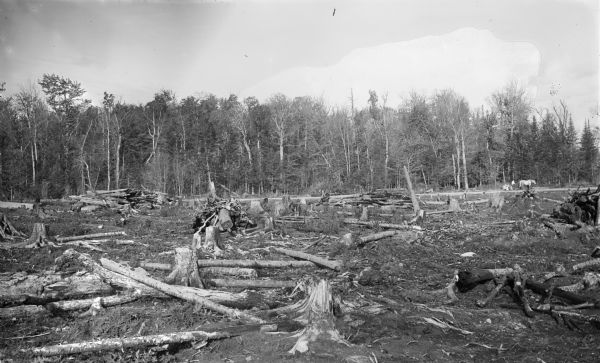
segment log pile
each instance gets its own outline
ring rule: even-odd
[[[95,208],[106,207],[113,209],[121,210],[129,208],[135,209],[144,206],[151,208],[155,208],[170,201],[166,194],[161,192],[151,191],[143,189],[120,189],[105,191],[100,190],[88,193],[84,195],[68,197],[75,202],[74,209],[79,210],[87,206],[91,211]]]
[[[375,191],[363,194],[359,194],[335,196],[327,196],[326,198],[322,198],[321,204],[327,203],[331,206],[341,206],[345,205],[360,206],[373,205],[382,206],[387,205],[391,206],[412,207],[411,197],[399,192],[386,190],[382,190],[380,191]]]
[[[598,207],[600,192],[600,186],[595,190],[588,189],[584,191],[578,190],[574,191],[567,201],[563,203],[552,212],[552,217],[566,223],[579,226],[588,225],[597,225],[599,216],[598,211]]]

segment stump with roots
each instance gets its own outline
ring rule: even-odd
[[[28,244],[24,247],[29,248],[37,248],[47,246],[52,246],[56,247],[56,244],[48,240],[47,235],[46,228],[43,223],[35,223],[32,233],[28,241]]]
[[[296,352],[303,353],[309,351],[309,345],[317,340],[321,341],[324,339],[349,346],[350,344],[343,338],[335,327],[334,318],[334,309],[336,305],[331,290],[331,286],[327,280],[322,280],[317,283],[313,282],[307,287],[307,298],[285,309],[294,312],[296,317],[293,319],[307,326],[296,335],[298,339],[295,344],[288,353],[295,354]]]

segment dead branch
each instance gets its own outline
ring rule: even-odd
[[[230,333],[222,332],[187,331],[189,332],[180,332],[147,336],[124,338],[112,338],[85,342],[57,345],[31,349],[22,351],[36,355],[45,356],[50,356],[74,354],[88,352],[94,352],[110,350],[121,350],[126,348],[130,348],[161,345],[205,340],[213,340],[227,338],[231,337]]]

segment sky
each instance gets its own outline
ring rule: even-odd
[[[352,0],[322,1],[312,0],[168,1],[0,0],[0,82],[5,81],[8,94],[27,88],[48,72],[79,81],[94,104],[100,104],[104,90],[113,94],[126,103],[146,103],[161,89],[173,90],[177,97],[236,94],[241,97],[256,96],[262,101],[280,91],[290,97],[307,95],[322,97],[330,106],[348,107],[351,90],[357,107],[366,105],[370,88],[387,97],[387,105],[399,106],[414,91],[431,96],[436,90],[452,88],[465,97],[472,108],[489,105],[489,96],[511,82],[519,82],[536,108],[550,108],[563,100],[571,110],[576,126],[580,129],[587,118],[598,127],[599,83],[599,1],[589,0],[422,0],[374,1]]]

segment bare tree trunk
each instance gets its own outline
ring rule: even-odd
[[[360,165],[361,165],[360,158],[360,152],[358,136],[357,128],[355,124],[355,119],[354,102],[353,91],[351,88],[351,94],[350,98],[351,104],[351,112],[353,125],[352,125],[354,144],[355,142],[355,152],[357,163],[357,169],[359,172],[361,168]]]
[[[457,131],[454,136],[455,145],[456,153],[456,159],[457,185],[457,189],[460,190],[461,188],[461,182],[460,178],[461,174],[460,167],[460,144],[458,136],[458,135]]]
[[[388,175],[389,155],[389,137],[388,132],[385,132],[385,153],[384,174],[384,187],[387,188],[389,184],[388,183]]]
[[[121,139],[122,137],[119,129],[117,135],[117,139],[115,149],[115,163],[116,161],[115,170],[115,188],[119,190],[120,171],[120,167],[119,163],[120,159]]]
[[[374,170],[373,161],[370,154],[369,147],[367,146],[366,150],[367,154],[367,158],[369,167],[370,174],[370,187],[371,189],[374,188]]]
[[[258,166],[259,186],[259,194],[263,194],[264,192],[263,172],[262,169],[262,153],[261,148],[260,137],[257,137],[257,149],[258,157],[257,155],[258,162]]]
[[[107,137],[106,141],[107,143],[106,148],[107,156],[107,190],[110,190],[111,179],[111,175],[110,166],[111,166],[110,159],[110,114],[109,112],[106,116],[106,127]]]
[[[285,191],[284,170],[284,132],[281,128],[279,131],[279,140],[280,172],[280,178],[281,186]]]
[[[464,183],[465,191],[468,191],[469,188],[468,183],[467,167],[465,150],[464,135],[464,129],[461,129],[461,138],[462,154],[462,158],[464,169],[463,173],[464,177]]]
[[[458,179],[457,175],[456,166],[455,158],[454,154],[452,154],[452,158],[453,174],[455,185],[458,185]]]

